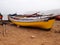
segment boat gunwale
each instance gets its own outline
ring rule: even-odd
[[[48,20],[36,19],[37,20],[33,19],[31,20],[29,19],[24,21],[23,19],[17,20],[10,17],[9,16],[10,20],[12,20],[22,22],[47,22]]]
[[[54,19],[54,16],[53,17],[48,17],[48,19],[46,21],[45,18],[47,18],[46,16],[45,18],[40,18],[40,19],[38,18],[37,19],[39,19],[39,20],[32,19],[33,21],[27,21],[26,19],[28,18],[26,18],[25,21],[20,19],[20,21],[18,20],[11,18],[12,16],[9,16],[10,20],[19,21],[19,22],[42,22],[43,21],[43,22],[48,22],[50,19]],[[44,19],[44,20],[41,20],[41,19]],[[30,20],[29,18],[28,20]],[[35,21],[34,20],[35,20]]]

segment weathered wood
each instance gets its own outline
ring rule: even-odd
[[[5,36],[6,34],[6,24],[3,24],[3,26],[2,35]]]

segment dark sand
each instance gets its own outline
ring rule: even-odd
[[[6,27],[6,33],[4,37],[2,34],[3,26],[0,25],[0,45],[60,45],[60,21],[56,21],[53,26],[51,30],[50,31],[46,31],[39,29],[29,28],[17,27],[10,24],[7,24]]]

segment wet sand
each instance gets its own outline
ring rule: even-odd
[[[55,22],[51,30],[50,31],[46,31],[39,29],[29,28],[17,27],[13,25],[9,24],[6,25],[6,33],[4,37],[2,34],[3,27],[4,26],[0,25],[0,45],[60,45],[60,21],[55,21]]]

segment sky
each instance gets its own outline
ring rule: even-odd
[[[7,19],[7,15],[10,14],[14,14],[15,13],[19,14],[23,14],[29,11],[43,11],[56,9],[60,9],[60,0],[0,0],[0,13],[2,13],[4,17],[3,19]]]

